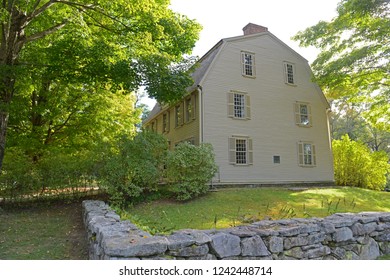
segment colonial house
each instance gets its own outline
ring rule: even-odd
[[[144,124],[147,128],[166,136],[172,149],[180,142],[187,141],[195,145],[202,143],[212,143],[219,169],[213,180],[213,184],[300,184],[329,183],[333,182],[333,163],[328,119],[330,107],[324,95],[318,85],[312,82],[312,74],[308,61],[280,40],[265,27],[250,23],[243,28],[244,35],[221,40],[199,60],[199,66],[193,74],[194,83],[183,100],[172,106],[157,104]]]

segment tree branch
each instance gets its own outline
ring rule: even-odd
[[[25,25],[26,26],[35,18],[45,11],[57,2],[59,2],[55,0],[51,0],[43,5],[38,9],[37,9],[40,2],[40,0],[37,0],[35,4],[34,5],[33,12],[29,15],[27,17]]]
[[[23,42],[23,43],[27,43],[44,37],[51,34],[64,27],[68,22],[69,21],[65,20],[63,22],[51,27],[51,28],[48,29],[29,36],[24,39]]]

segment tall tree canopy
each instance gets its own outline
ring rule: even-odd
[[[314,46],[320,49],[320,53],[312,65],[316,80],[329,98],[336,99],[343,97],[348,97],[355,101],[360,101],[368,107],[365,116],[373,124],[382,129],[390,130],[390,68],[389,64],[390,52],[390,0],[342,0],[338,5],[337,9],[338,15],[329,22],[321,21],[317,24],[295,35],[293,39],[299,41],[302,46]]]
[[[51,141],[65,131],[65,126],[71,123],[75,114],[92,110],[91,102],[103,99],[85,100],[86,94],[130,92],[141,86],[145,86],[150,96],[160,101],[167,102],[180,98],[192,81],[186,71],[189,67],[188,62],[182,55],[190,53],[198,37],[200,26],[194,21],[173,12],[169,8],[169,0],[118,0],[114,1],[100,0],[3,0],[0,9],[0,171],[3,163],[6,134],[10,114],[18,114],[15,107],[21,115],[28,115],[32,133],[44,129],[44,137]],[[15,117],[15,128],[25,133],[22,120]],[[19,108],[11,104],[18,101]]]

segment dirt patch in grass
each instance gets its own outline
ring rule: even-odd
[[[43,203],[13,207],[0,210],[0,259],[17,260],[77,260],[88,259],[88,250],[85,231],[82,219],[81,201],[69,203],[61,201],[55,202]]]

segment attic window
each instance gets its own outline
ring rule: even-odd
[[[242,71],[242,75],[249,77],[255,77],[255,56],[253,53],[245,52],[241,52],[241,57]]]
[[[284,62],[285,81],[285,83],[291,85],[295,85],[295,65],[291,63],[287,62]]]

